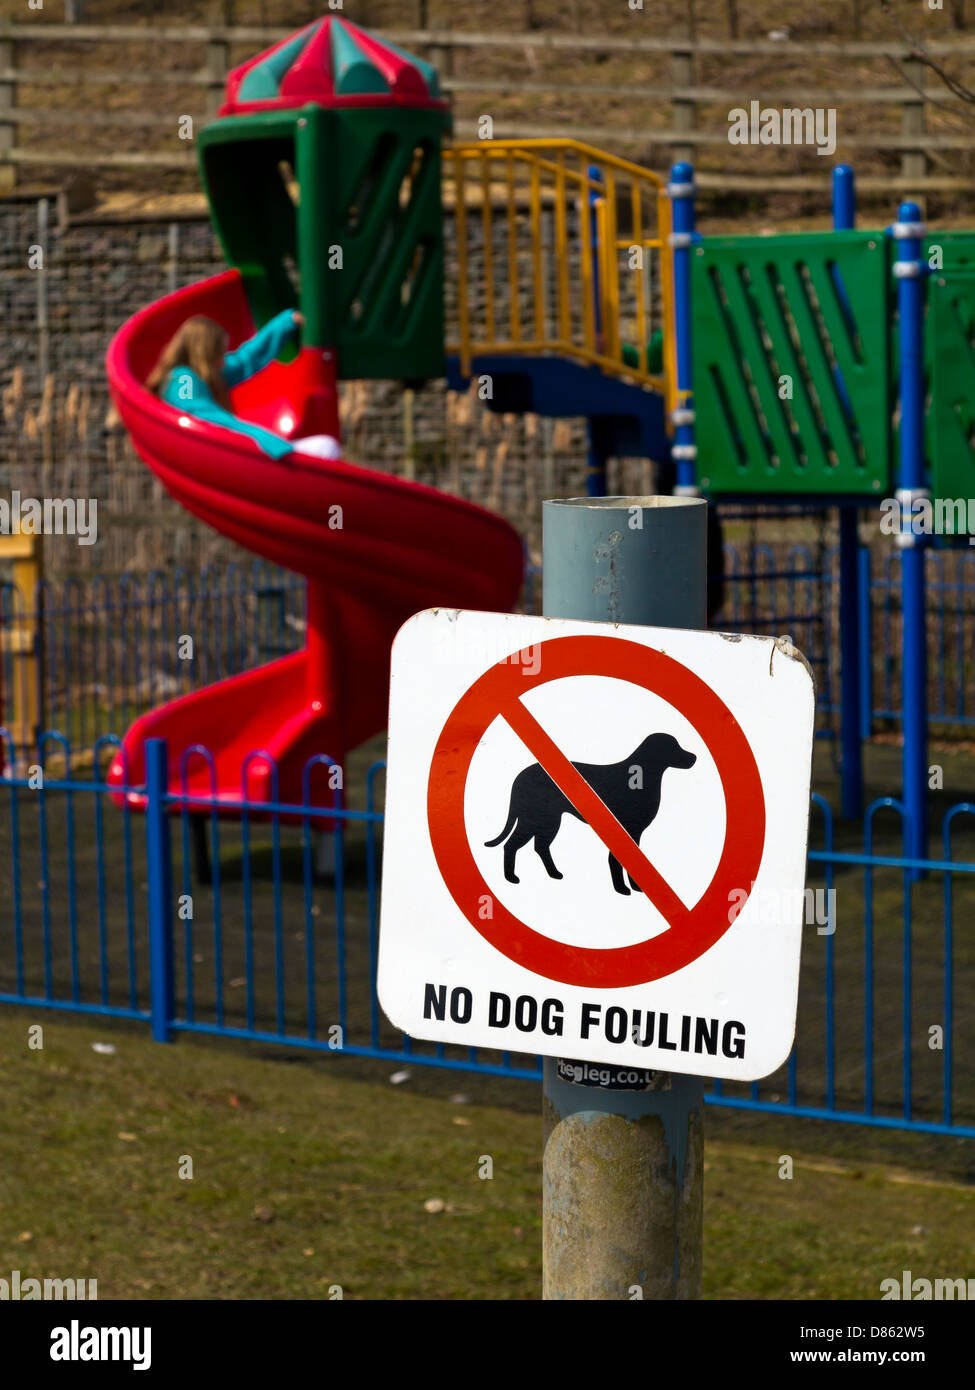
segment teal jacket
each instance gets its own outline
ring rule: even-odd
[[[160,393],[161,399],[187,414],[227,428],[253,439],[265,453],[277,460],[293,452],[293,445],[289,440],[266,429],[241,419],[218,404],[207,384],[190,368],[183,366],[173,370]],[[287,341],[296,331],[293,310],[285,310],[273,318],[251,338],[225,355],[223,371],[227,386],[231,389],[257,373],[277,356]]]

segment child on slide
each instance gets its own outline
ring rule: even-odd
[[[266,325],[234,351],[227,351],[228,336],[223,326],[204,316],[190,317],[165,346],[145,385],[163,400],[196,417],[227,427],[256,441],[263,451],[277,460],[297,451],[326,459],[341,458],[342,446],[334,436],[323,434],[290,439],[233,415],[229,390],[254,375],[274,359],[286,341],[305,321],[298,311],[286,310],[274,317]]]

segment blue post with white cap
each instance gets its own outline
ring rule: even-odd
[[[692,366],[691,255],[695,232],[694,173],[691,163],[681,162],[673,164],[667,191],[672,201],[672,228],[669,239],[673,260],[674,310],[674,328],[676,343],[677,405],[670,415],[675,429],[671,454],[676,466],[675,495],[698,496],[700,491],[697,482],[697,453],[694,424]]]
[[[832,172],[832,205],[834,230],[851,230],[855,228],[856,206],[855,173],[851,166],[844,164],[835,166]]]
[[[916,534],[913,523],[916,504],[930,498],[925,483],[923,337],[924,301],[924,270],[922,241],[925,231],[919,206],[913,201],[900,204],[897,222],[889,229],[898,246],[893,272],[897,282],[899,329],[900,443],[898,500],[900,527],[895,539],[901,549],[902,633],[902,792],[905,809],[904,853],[909,859],[927,857],[927,659],[925,629],[925,533]],[[910,877],[920,878],[920,871],[913,870]]]

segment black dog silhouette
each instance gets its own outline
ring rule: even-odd
[[[689,769],[696,761],[696,756],[681,747],[674,737],[660,733],[648,736],[629,757],[610,765],[572,763],[576,769],[636,843],[659,812],[662,778],[667,768]],[[518,851],[533,838],[535,850],[550,877],[560,880],[563,876],[554,864],[550,848],[565,814],[585,819],[537,762],[520,772],[513,781],[506,825],[498,837],[485,843],[488,848],[504,843],[504,876],[510,883],[519,883],[514,866]],[[620,862],[610,852],[609,865],[614,888],[619,894],[629,895],[630,888],[641,891],[630,875],[627,888]]]

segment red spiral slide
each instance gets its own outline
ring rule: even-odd
[[[314,754],[327,754],[341,765],[348,752],[386,727],[390,646],[397,630],[413,612],[433,606],[510,610],[517,598],[523,575],[523,548],[517,532],[501,518],[458,498],[341,460],[329,462],[296,453],[276,462],[244,435],[182,413],[153,395],[143,384],[164,346],[184,320],[199,313],[222,323],[235,347],[255,331],[239,273],[234,269],[158,300],[122,326],[109,347],[107,369],[112,395],[137,451],[178,502],[222,534],[270,561],[306,576],[308,583],[307,645],[302,651],[174,700],[136,720],[109,772],[109,784],[139,786],[144,779],[144,740],[161,736],[168,740],[170,788],[195,796],[217,796],[223,814],[237,813],[241,799],[301,802],[303,768]],[[334,388],[321,364],[329,355],[308,347],[290,364],[275,362],[234,392],[234,411],[260,423],[291,417],[300,432],[310,432],[334,415]],[[261,756],[243,764],[254,749],[272,757],[278,769],[275,788],[269,763]],[[214,769],[200,755],[184,756],[197,743],[212,752]]]

